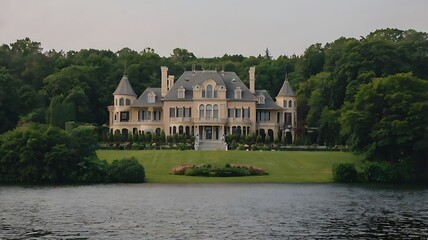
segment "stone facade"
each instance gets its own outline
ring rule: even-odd
[[[160,134],[162,130],[168,135],[175,134],[186,134],[198,137],[201,141],[222,140],[226,134],[259,134],[263,136],[270,136],[271,140],[275,139],[286,134],[289,142],[294,136],[294,130],[296,126],[296,97],[286,77],[275,102],[266,90],[255,90],[255,67],[250,67],[249,76],[250,89],[245,85],[234,72],[202,71],[186,71],[175,81],[174,75],[168,75],[168,68],[163,66],[161,70],[161,88],[147,88],[138,98],[131,86],[126,74],[121,80],[113,95],[114,105],[108,106],[109,116],[109,127],[111,132],[119,131],[123,134],[147,132],[154,134]]]

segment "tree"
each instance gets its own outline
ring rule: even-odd
[[[368,160],[386,161],[394,164],[409,158],[417,162],[419,167],[423,166],[427,154],[428,138],[428,81],[417,78],[410,73],[403,73],[381,78],[375,78],[372,82],[361,85],[355,98],[355,102],[343,111],[341,118],[342,127],[342,134],[349,137],[349,143],[354,151],[363,152]]]
[[[65,183],[88,182],[95,179],[101,179],[93,176],[99,176],[106,175],[106,170],[93,166],[94,164],[98,165],[99,161],[95,153],[95,148],[97,136],[94,132],[95,127],[89,126],[81,126],[67,132],[59,128],[47,125],[31,123],[19,127],[13,130],[0,135],[0,182],[17,183]]]

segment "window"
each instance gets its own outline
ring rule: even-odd
[[[265,104],[265,96],[263,95],[259,95],[258,98],[258,104]]]
[[[212,114],[212,105],[208,104],[206,107],[206,118],[211,118]]]
[[[234,92],[234,98],[237,99],[241,99],[242,97],[242,91],[240,87],[236,87],[235,91]]]
[[[183,117],[183,108],[177,108],[177,117]]]
[[[155,103],[155,98],[156,96],[154,92],[150,92],[148,95],[148,101],[147,99],[148,103]]]
[[[258,112],[257,113],[256,120],[262,122],[269,122],[270,120],[270,112],[262,111]]]
[[[145,111],[138,111],[138,121],[145,120]]]
[[[153,120],[155,120],[156,122],[157,118],[157,111],[154,111],[153,114]]]
[[[288,105],[289,108],[292,108],[292,102],[293,101],[289,100]]]
[[[213,86],[211,85],[207,85],[206,90],[206,98],[213,98]]]
[[[291,122],[292,118],[291,113],[285,113],[285,122],[287,125],[291,125]]]
[[[233,108],[229,108],[228,111],[228,118],[234,118],[234,109]]]
[[[120,121],[123,122],[128,122],[129,120],[129,112],[127,111],[125,112],[120,112]]]
[[[199,117],[202,118],[204,117],[204,105],[201,104],[199,107]]]
[[[126,99],[126,105],[130,105],[131,104],[131,100],[130,99]]]
[[[283,107],[285,107],[286,109],[287,105],[287,101],[285,99],[283,102]]]
[[[184,108],[184,117],[189,118],[187,117],[191,117],[191,108]]]
[[[124,99],[122,98],[119,99],[119,104],[120,106],[124,106]]]
[[[170,108],[170,118],[174,118],[175,116],[175,108]]]
[[[153,112],[149,111],[147,113],[147,120],[151,120],[151,113]]]
[[[218,105],[214,105],[213,108],[213,118],[218,118]]]
[[[235,118],[241,118],[241,109],[235,109]]]
[[[244,108],[243,111],[243,118],[249,118],[249,108]]]
[[[183,86],[179,86],[181,87],[177,90],[178,92],[178,98],[180,99],[184,99],[185,97],[185,90]]]

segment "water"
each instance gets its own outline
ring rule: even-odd
[[[368,239],[372,238],[389,239],[428,239],[428,189],[400,189],[331,184],[183,184],[139,184],[133,185],[115,184],[110,185],[51,187],[0,187],[0,239],[327,239]]]

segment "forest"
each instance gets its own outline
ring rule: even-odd
[[[396,163],[405,158],[418,159],[419,163],[426,161],[428,141],[428,33],[412,30],[388,29],[377,30],[359,38],[339,38],[333,42],[324,44],[316,43],[309,46],[302,55],[272,57],[268,48],[258,56],[228,55],[210,58],[196,57],[190,50],[177,48],[168,56],[160,56],[150,46],[139,52],[126,48],[114,52],[110,50],[85,49],[74,51],[43,50],[42,43],[26,38],[0,46],[0,134],[26,123],[41,123],[50,124],[63,128],[65,122],[72,121],[100,126],[108,122],[107,106],[112,104],[112,94],[123,74],[126,65],[128,77],[136,93],[140,94],[148,87],[160,87],[160,66],[168,66],[170,74],[177,76],[194,67],[198,70],[203,69],[233,71],[248,85],[248,68],[256,65],[256,89],[266,89],[274,97],[287,75],[297,95],[298,111],[297,138],[295,144],[316,144],[329,146],[348,145],[353,151],[366,153],[366,159],[381,160]]]

